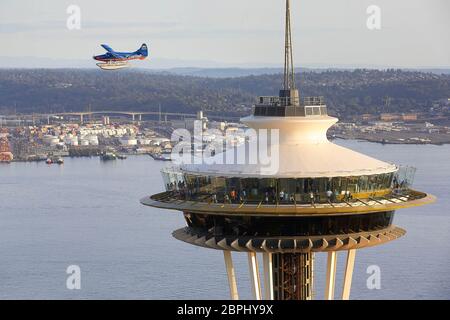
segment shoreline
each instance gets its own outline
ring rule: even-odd
[[[14,160],[7,162],[3,162],[6,163],[35,163],[44,162],[47,160],[45,159],[32,159],[28,160],[20,159],[12,159]],[[77,156],[65,155],[60,156],[63,158],[71,158],[69,159],[78,158],[101,158],[101,155],[81,155]],[[150,154],[146,153],[124,153],[122,154],[128,156],[126,157],[133,156],[150,156]],[[116,159],[119,160],[127,160],[125,159]],[[0,162],[0,163],[4,163],[2,162]]]
[[[349,137],[337,134],[332,138],[329,139],[331,140],[335,139],[350,140],[368,142],[381,144],[398,145],[430,145],[441,146],[450,144],[450,141],[435,142],[431,141],[430,142],[426,141],[396,141],[380,139],[375,139],[360,137]]]
[[[416,146],[428,145],[441,146],[450,145],[450,141],[446,142],[417,142],[409,141],[411,142],[397,141],[381,141],[378,139],[374,139],[358,137],[358,138],[344,136],[342,135],[335,135],[328,138],[332,142],[335,140],[343,140],[347,141],[364,142],[375,143],[385,145],[418,145]],[[28,163],[45,162],[46,159],[33,159],[29,160],[19,159],[13,159],[12,161],[6,162],[0,162],[0,164],[17,163]],[[100,155],[76,155],[78,156],[70,155],[61,155],[61,157],[66,158],[100,158]],[[150,153],[123,153],[127,156],[150,156]]]

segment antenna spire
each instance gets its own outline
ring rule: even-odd
[[[299,93],[295,85],[295,78],[293,57],[292,40],[291,23],[290,0],[286,0],[286,10],[285,33],[285,48],[284,71],[284,76],[283,87],[280,91],[280,95],[281,101],[283,106],[299,106],[300,104]]]
[[[295,78],[293,58],[292,40],[291,23],[290,0],[286,0],[286,10],[285,33],[285,49],[284,72],[284,79],[283,90],[295,90]]]

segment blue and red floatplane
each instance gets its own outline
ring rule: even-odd
[[[104,44],[100,45],[108,52],[101,55],[94,56],[93,59],[101,62],[96,65],[104,70],[115,70],[124,68],[129,67],[129,60],[143,60],[147,58],[148,54],[148,46],[144,43],[137,51],[131,52],[117,52],[112,49],[109,45]]]

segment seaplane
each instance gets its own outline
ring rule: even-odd
[[[100,45],[107,51],[105,54],[94,56],[93,59],[99,61],[101,61],[95,65],[104,70],[116,70],[126,68],[130,66],[129,63],[130,60],[143,60],[147,58],[148,54],[148,46],[144,43],[137,51],[131,52],[117,52],[112,49],[109,45],[104,44]]]

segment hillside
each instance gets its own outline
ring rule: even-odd
[[[231,115],[246,114],[258,95],[277,95],[281,82],[281,76],[277,74],[265,74],[254,76],[219,78],[187,76],[164,73],[154,73],[146,71],[128,70],[124,72],[105,72],[98,70],[78,69],[0,69],[0,113],[35,113],[81,111],[91,105],[92,110],[118,110],[157,111],[160,104],[163,111],[182,112],[193,112],[202,109],[211,113]],[[428,109],[434,100],[450,97],[450,75],[394,70],[381,71],[375,70],[304,72],[297,76],[297,82],[302,95],[321,95],[325,97],[331,113],[346,116],[364,113],[397,112],[422,111]],[[386,96],[390,96],[390,105],[385,107],[384,100]]]

